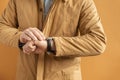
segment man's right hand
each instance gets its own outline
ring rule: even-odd
[[[45,36],[43,34],[39,29],[35,28],[29,28],[25,30],[24,30],[22,34],[20,36],[20,42],[23,43],[27,43],[29,41],[34,40],[32,41],[36,40],[40,40],[39,41],[45,40]]]

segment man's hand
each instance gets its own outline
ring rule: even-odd
[[[27,42],[32,40],[34,41],[37,40],[41,41],[46,39],[45,38],[43,34],[39,29],[35,28],[29,28],[25,30],[24,30],[22,34],[20,36],[20,42],[24,43],[28,43]]]
[[[28,41],[23,47],[23,51],[25,54],[29,54],[35,51],[36,49],[36,44],[35,46],[33,41]]]
[[[40,41],[36,40],[38,41],[30,41],[26,43],[23,47],[23,52],[27,54],[29,54],[33,52],[37,54],[39,54],[44,53],[47,49],[47,41],[46,40]]]
[[[47,51],[47,41],[45,40],[43,41],[34,41],[34,43],[37,47],[35,51],[37,54],[43,53]]]

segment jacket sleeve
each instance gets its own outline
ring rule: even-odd
[[[55,43],[56,49],[56,55],[54,55],[58,57],[63,56],[79,57],[84,56],[92,56],[97,55],[101,53],[105,50],[106,44],[106,39],[102,25],[100,21],[100,19],[97,12],[94,2],[91,0],[83,0],[81,14],[80,12],[80,17],[79,21],[78,30],[80,35],[73,37],[55,37],[53,38]]]
[[[7,46],[17,47],[18,45],[18,40],[21,33],[18,29],[17,16],[15,2],[15,0],[10,0],[7,7],[6,8],[0,18],[0,42],[9,45]]]

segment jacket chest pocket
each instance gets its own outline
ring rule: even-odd
[[[61,3],[60,5],[59,3],[57,10],[55,11],[54,20],[54,25],[53,23],[54,29],[56,31],[52,31],[52,33],[60,36],[69,37],[75,36],[78,24],[79,18],[79,10],[76,6],[76,5],[71,6],[69,3]]]

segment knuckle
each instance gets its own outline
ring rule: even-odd
[[[27,37],[27,40],[30,40],[32,38]]]
[[[32,49],[32,46],[30,45],[27,46],[29,47],[27,48]]]
[[[24,31],[24,34],[29,32],[31,30],[27,29]]]
[[[28,29],[30,28],[23,30],[25,31],[30,30]]]

